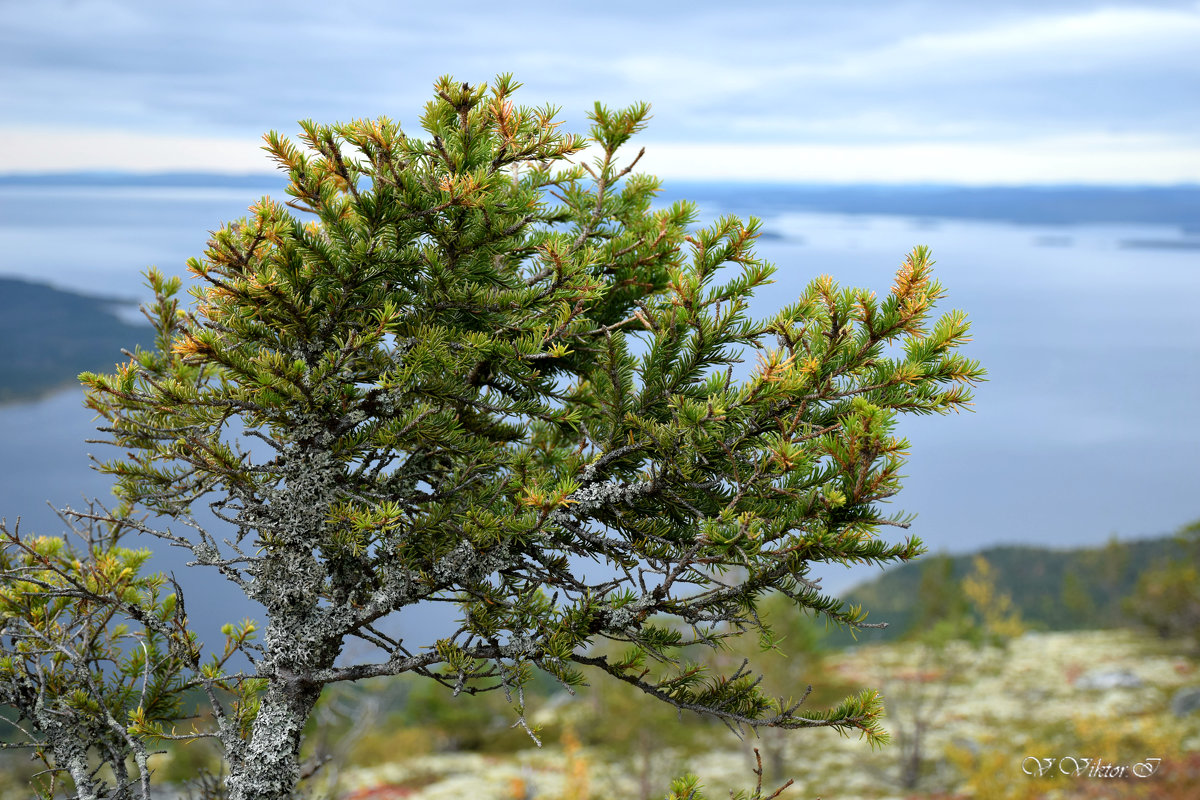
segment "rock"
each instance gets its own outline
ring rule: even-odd
[[[1170,708],[1173,714],[1178,717],[1183,717],[1200,709],[1200,687],[1184,687],[1175,692],[1170,702]]]
[[[978,741],[968,736],[959,736],[952,739],[952,744],[957,747],[966,750],[973,756],[977,756],[982,752],[982,748]]]
[[[1098,690],[1108,690],[1120,688],[1140,688],[1145,685],[1143,680],[1133,673],[1126,669],[1106,670],[1098,669],[1087,672],[1075,682],[1075,687],[1079,689]]]

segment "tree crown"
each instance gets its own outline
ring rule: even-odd
[[[747,316],[749,298],[775,271],[753,253],[760,222],[727,217],[696,230],[693,204],[653,205],[661,183],[618,160],[618,151],[648,122],[648,105],[591,112],[595,159],[574,165],[588,140],[559,132],[555,109],[516,107],[512,78],[501,75],[489,88],[441,78],[415,138],[386,118],[329,126],[303,121],[300,146],[272,132],[264,147],[289,176],[288,203],[262,198],[244,218],[215,231],[202,258],[189,260],[195,305],[179,307],[180,280],[149,271],[157,347],[136,352],[114,375],[83,374],[88,400],[125,456],[101,465],[117,478],[118,519],[186,547],[265,607],[264,645],[249,654],[264,691],[262,707],[301,708],[328,682],[413,671],[461,691],[510,691],[523,721],[520,689],[536,666],[571,688],[601,671],[680,708],[713,715],[735,726],[834,727],[880,739],[878,696],[869,692],[823,712],[764,695],[749,667],[718,676],[685,659],[689,648],[755,629],[771,644],[756,607],[771,592],[839,624],[862,626],[865,613],[828,596],[808,577],[813,562],[889,563],[921,552],[916,537],[889,544],[878,530],[908,522],[880,505],[896,493],[907,442],[894,434],[897,414],[947,413],[965,406],[982,369],[957,351],[969,336],[964,313],[932,314],[943,293],[923,246],[906,256],[886,297],[816,277],[793,302],[765,320]],[[427,649],[412,649],[377,626],[391,612],[421,602],[454,603],[461,625]],[[224,543],[191,515],[201,497],[237,532]],[[353,665],[337,661],[352,636],[378,646],[384,657]],[[137,508],[174,518],[191,530],[156,530],[131,516]],[[733,377],[749,352],[756,361],[742,380]]]

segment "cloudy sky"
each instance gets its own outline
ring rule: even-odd
[[[585,113],[596,99],[615,106],[646,99],[655,117],[644,137],[647,169],[667,177],[831,182],[1074,183],[1167,184],[1200,180],[1200,2],[1050,0],[973,3],[956,0],[890,0],[755,2],[524,2],[258,2],[247,0],[165,3],[160,0],[0,0],[0,173],[84,169],[156,171],[178,169],[230,172],[269,172],[258,138],[268,128],[291,133],[301,117],[330,122],[383,114],[400,120],[411,133],[436,76],[447,73],[475,83],[509,71],[525,84],[524,103],[559,105],[570,129],[586,129]]]

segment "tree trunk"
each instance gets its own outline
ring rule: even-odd
[[[261,697],[259,710],[253,724],[251,737],[244,750],[244,757],[230,767],[228,786],[230,800],[279,800],[292,797],[300,776],[299,753],[303,728],[321,693],[322,688],[272,680]]]
[[[89,764],[86,751],[82,748],[78,748],[70,753],[64,761],[60,761],[60,764],[64,764],[75,785],[77,800],[94,800],[98,797],[95,783],[92,779],[92,771]]]

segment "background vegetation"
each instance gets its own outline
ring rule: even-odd
[[[779,797],[1032,798],[1187,798],[1200,781],[1200,674],[1195,620],[1200,613],[1200,590],[1194,576],[1200,561],[1200,525],[1192,524],[1177,536],[1134,542],[1111,541],[1103,548],[1053,551],[1034,548],[994,548],[972,556],[936,556],[894,569],[851,593],[903,620],[869,643],[790,614],[786,604],[768,604],[766,612],[784,637],[778,652],[756,653],[752,643],[710,654],[714,667],[726,667],[752,655],[762,664],[767,691],[800,695],[811,685],[810,703],[824,707],[865,686],[882,687],[893,744],[878,750],[822,730],[788,738],[772,730],[742,742],[718,724],[644,701],[632,687],[601,682],[573,698],[544,678],[531,686],[529,704],[546,747],[537,751],[523,731],[514,728],[502,695],[458,696],[433,683],[406,679],[344,685],[330,691],[309,723],[308,754],[326,759],[310,788],[346,800],[455,796],[576,798],[657,797],[672,777],[692,769],[709,777],[709,796],[754,782],[755,749],[760,755],[766,793],[790,778],[798,781]],[[197,776],[218,766],[216,749],[199,742],[174,746],[155,758],[159,781],[200,798]],[[1078,768],[1076,761],[1040,776],[1026,774],[1030,756],[1129,766],[1148,758],[1160,758],[1151,777],[1142,779],[1061,774]],[[0,771],[0,795],[9,796],[34,769],[9,753]]]

